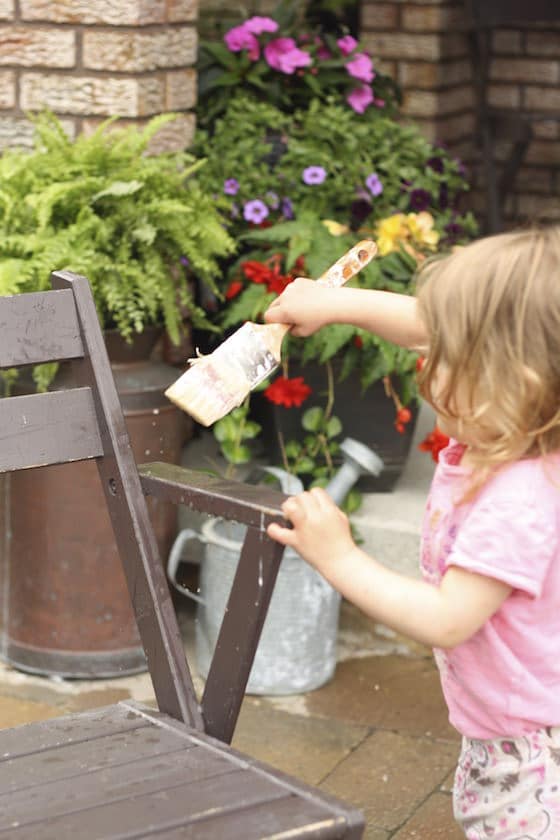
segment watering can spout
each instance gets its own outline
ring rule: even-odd
[[[341,504],[349,492],[362,474],[367,474],[378,476],[384,468],[384,464],[381,458],[372,450],[361,442],[351,438],[345,438],[340,447],[343,457],[343,463],[326,487],[325,490],[337,505]]]
[[[362,474],[378,476],[384,468],[383,461],[375,452],[359,441],[348,437],[340,444],[340,450],[343,456],[343,463],[324,489],[337,505],[341,504],[349,492]],[[249,476],[249,480],[264,472],[274,476],[279,481],[282,492],[290,495],[296,495],[303,492],[304,488],[300,478],[279,467],[262,466]]]

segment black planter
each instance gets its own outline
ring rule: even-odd
[[[395,407],[391,398],[387,397],[381,380],[362,393],[358,374],[354,372],[342,382],[337,382],[337,373],[335,365],[335,405],[333,413],[340,419],[343,429],[339,441],[346,437],[352,437],[374,450],[384,461],[385,467],[379,477],[362,476],[357,486],[363,492],[385,492],[393,489],[404,468],[410,449],[419,409],[413,402],[409,407],[412,417],[402,434],[395,429]],[[302,366],[290,362],[290,378],[302,376],[313,392],[300,408],[277,406],[265,398],[261,392],[254,393],[251,398],[251,412],[253,419],[261,424],[263,453],[271,463],[281,464],[281,459],[278,432],[282,433],[285,441],[292,439],[302,439],[306,432],[302,429],[301,420],[303,413],[315,405],[326,406],[327,376],[325,366],[312,363]]]

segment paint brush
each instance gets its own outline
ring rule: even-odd
[[[210,354],[189,360],[190,368],[164,392],[168,398],[204,426],[210,426],[243,402],[249,392],[267,378],[280,365],[282,340],[292,327],[286,324],[259,324],[247,322]],[[340,287],[358,273],[376,254],[377,248],[373,240],[363,240],[353,247],[324,273],[316,282],[329,287]]]

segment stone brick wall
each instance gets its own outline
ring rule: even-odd
[[[415,121],[430,140],[445,144],[469,165],[474,187],[471,200],[473,209],[481,211],[484,205],[484,196],[480,186],[480,155],[475,140],[474,96],[463,0],[362,0],[361,39],[371,52],[377,65],[397,79],[403,89],[405,118]],[[535,24],[527,28],[496,30],[493,39],[489,99],[492,104],[512,109],[523,108],[540,115],[534,126],[535,136],[515,183],[506,211],[510,223],[540,217],[560,219],[560,130],[560,123],[550,118],[552,111],[560,112],[560,27]],[[503,143],[496,148],[496,158],[499,164],[508,156],[509,144]]]
[[[157,139],[157,148],[182,148],[190,142],[194,128],[192,109],[196,101],[197,0],[0,0],[0,147],[30,144],[32,131],[25,113],[47,107],[59,115],[71,135],[92,129],[108,116],[119,115],[129,122],[143,124],[153,115],[167,111],[179,111],[182,116],[161,131]]]

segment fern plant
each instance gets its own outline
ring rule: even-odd
[[[175,115],[168,114],[155,117],[143,129],[114,127],[108,119],[92,135],[69,139],[55,116],[45,112],[34,118],[35,140],[34,151],[10,150],[0,158],[0,296],[48,289],[50,272],[63,268],[88,276],[102,326],[116,328],[127,339],[150,324],[164,324],[173,342],[179,342],[183,312],[187,309],[193,325],[211,327],[203,311],[195,305],[184,266],[188,262],[194,272],[213,288],[221,259],[234,251],[234,243],[224,226],[213,197],[193,176],[203,162],[184,152],[146,155],[149,140]]]

